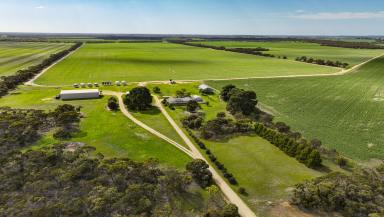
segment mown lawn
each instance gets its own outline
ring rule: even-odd
[[[170,79],[185,80],[196,80],[226,78],[265,76],[289,75],[304,74],[333,73],[337,71],[337,68],[333,68],[297,62],[255,56],[214,50],[181,45],[165,43],[108,43],[104,44],[87,44],[75,53],[49,70],[35,82],[37,83],[54,85],[63,84],[69,84],[85,82],[99,82],[108,80],[113,81],[117,80],[136,81],[162,81]]]
[[[49,57],[49,55],[53,54],[68,48],[73,44],[69,43],[56,43],[34,42],[0,42],[0,76],[5,76],[13,74],[17,71],[39,63],[45,59]]]
[[[384,159],[384,123],[383,119],[384,113],[384,58],[380,58],[365,65],[354,72],[346,75],[340,76],[284,79],[255,79],[221,82],[208,82],[212,85],[218,88],[230,83],[234,84],[241,88],[255,90],[261,103],[267,105],[268,110],[275,114],[277,120],[286,122],[295,129],[302,133],[309,138],[320,138],[326,146],[330,148],[334,148],[343,154],[356,160],[366,162],[372,159]]]
[[[106,109],[107,96],[101,99],[93,100],[62,101],[54,100],[53,97],[60,92],[58,89],[37,87],[21,87],[21,89],[13,92],[12,94],[0,99],[0,106],[8,106],[16,108],[53,109],[60,104],[66,103],[81,107],[85,117],[81,120],[81,132],[76,135],[71,141],[83,142],[92,146],[96,147],[96,149],[107,157],[126,157],[135,160],[144,160],[150,158],[156,158],[164,165],[176,167],[182,169],[190,159],[189,157],[168,143],[152,135],[132,122],[119,112],[111,112]],[[59,141],[54,140],[49,133],[36,146],[48,145]]]
[[[289,41],[265,42],[255,42],[233,41],[209,41],[205,42],[197,42],[200,43],[217,46],[224,46],[230,48],[252,48],[261,47],[271,49],[265,52],[277,56],[286,56],[292,60],[297,57],[304,56],[327,60],[338,61],[349,63],[351,65],[356,65],[379,55],[384,54],[384,46],[382,50],[372,49],[358,49],[342,48],[326,46],[322,46],[318,44],[312,43],[299,42]]]

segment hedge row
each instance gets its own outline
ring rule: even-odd
[[[31,79],[40,72],[54,63],[67,55],[72,51],[76,50],[78,48],[83,44],[81,43],[77,43],[67,49],[62,51],[55,54],[50,55],[50,57],[46,59],[41,63],[37,65],[29,67],[29,68],[17,71],[14,75],[6,76],[1,77],[0,84],[0,97],[4,96],[4,95],[8,94],[9,91],[14,89],[19,85]]]
[[[227,179],[229,183],[233,185],[237,185],[238,183],[233,174],[229,173],[227,169],[222,163],[218,161],[217,157],[210,151],[200,139],[196,136],[194,134],[190,129],[186,128],[185,128],[188,133],[191,137],[202,150],[205,150],[205,152],[212,163],[214,163],[218,169],[222,172],[223,176]]]
[[[193,46],[197,47],[214,49],[216,50],[220,50],[234,52],[246,54],[255,55],[259,56],[270,57],[274,58],[276,56],[275,55],[263,53],[262,51],[269,51],[269,49],[265,48],[258,47],[256,48],[227,48],[223,46],[217,46],[207,45],[199,43],[189,43],[185,41],[179,40],[171,40],[170,42],[174,43],[181,44],[189,46]],[[285,59],[287,58],[285,57],[284,57]]]
[[[299,142],[288,135],[269,128],[265,126],[261,123],[255,123],[255,133],[261,137],[267,140],[284,152],[288,155],[295,158],[300,162],[304,164],[308,167],[313,168],[320,167],[322,160],[320,154],[317,149],[312,147],[311,145],[306,142]]]

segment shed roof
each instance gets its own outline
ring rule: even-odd
[[[60,94],[69,94],[84,93],[97,93],[101,92],[97,89],[78,89],[74,90],[61,90]]]
[[[211,89],[213,88],[205,84],[201,84],[201,86],[200,84],[198,88],[201,89]]]

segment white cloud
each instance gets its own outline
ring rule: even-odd
[[[316,13],[308,14],[310,13],[292,15],[291,17],[300,19],[317,20],[341,20],[362,19],[373,19],[384,18],[384,11],[379,11],[375,12],[334,12],[336,13],[327,12]]]
[[[36,6],[35,9],[45,9],[46,7],[47,6],[40,5],[38,6]]]

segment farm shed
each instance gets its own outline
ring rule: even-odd
[[[199,91],[203,93],[209,94],[210,93],[214,93],[214,89],[211,87],[205,84],[202,84],[198,86]]]
[[[100,96],[100,91],[97,89],[87,89],[85,90],[62,90],[60,93],[60,98],[63,100],[82,99],[92,99],[99,98]]]
[[[166,102],[171,105],[186,105],[188,102],[193,100],[199,103],[204,103],[204,101],[200,96],[194,95],[190,97],[172,97],[166,99]]]

